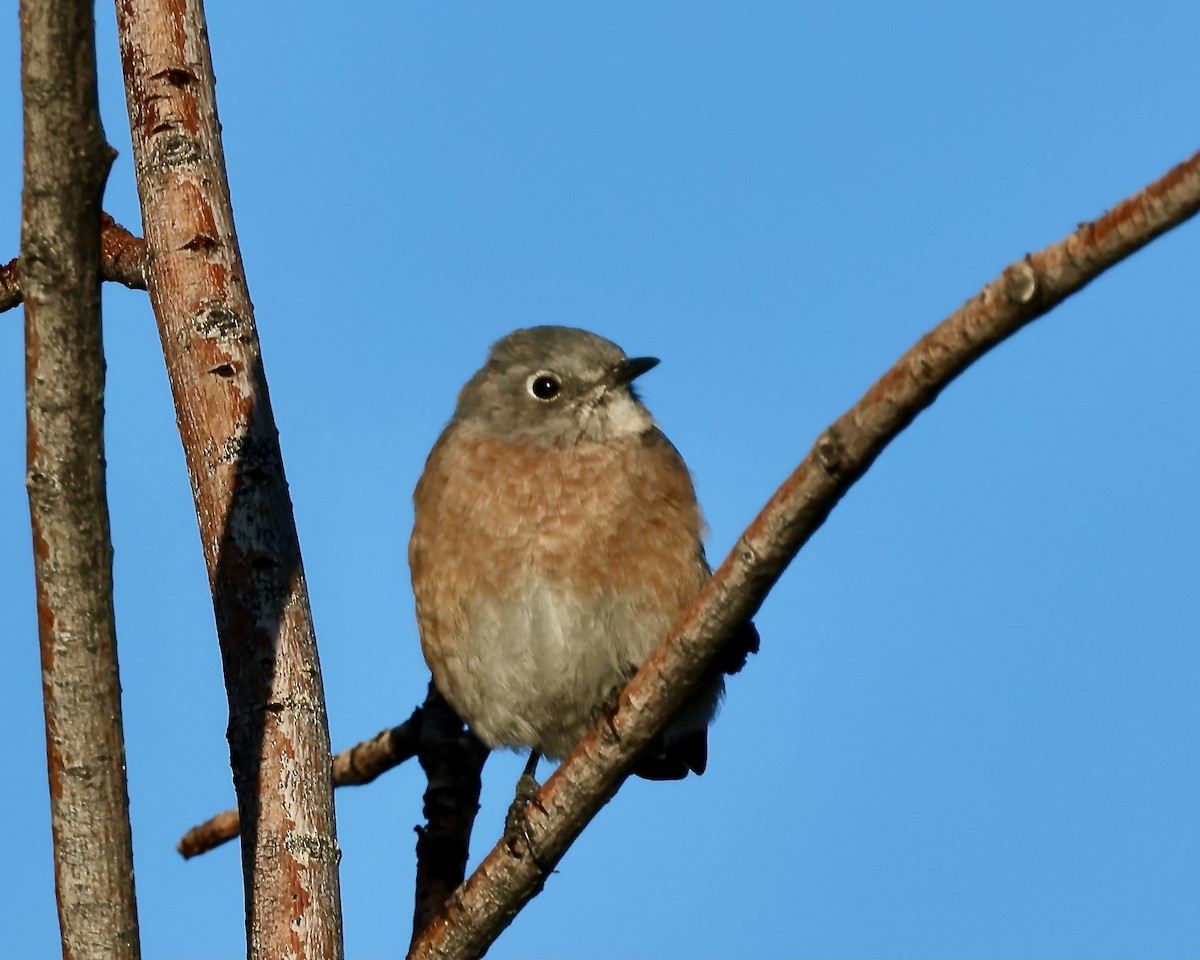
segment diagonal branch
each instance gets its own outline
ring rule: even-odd
[[[340,958],[343,954],[337,843],[334,820],[327,713],[300,548],[249,295],[234,226],[215,99],[215,81],[201,0],[118,0],[117,18],[135,167],[148,253],[147,280],[177,412],[212,594],[230,712],[228,735],[241,831],[248,957]]]
[[[621,783],[639,753],[663,727],[720,649],[724,638],[756,610],[792,558],[820,526],[844,494],[897,435],[976,359],[1165,231],[1200,211],[1200,157],[1198,153],[1159,180],[1062,240],[1009,266],[996,280],[920,340],[859,401],[820,436],[810,452],[762,510],[694,602],[620,696],[617,714],[596,724],[543,788],[539,801],[545,812],[530,807],[530,837],[541,863],[551,868]],[[411,948],[410,958],[469,958],[481,956],[546,878],[532,856],[515,857],[502,840]]]
[[[57,901],[63,956],[133,960],[140,955],[112,588],[112,558],[103,446],[104,361],[101,334],[99,214],[102,194],[114,153],[106,142],[99,115],[92,6],[87,0],[25,0],[20,4],[21,62],[25,144],[20,261],[25,294],[27,479],[33,539]],[[16,276],[11,264],[3,270],[5,291]]]

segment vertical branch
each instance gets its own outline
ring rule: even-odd
[[[490,751],[471,732],[439,693],[431,681],[423,708],[417,756],[429,782],[422,805],[427,825],[418,828],[416,886],[413,931],[413,943],[442,911],[449,898],[463,881],[469,853],[469,842],[479,805],[482,769]]]
[[[187,462],[212,592],[230,711],[228,736],[240,817],[249,957],[341,957],[342,953],[337,844],[334,825],[328,724],[312,621],[295,524],[233,220],[216,108],[212,64],[201,0],[117,0],[117,16],[136,171],[147,250],[147,283],[159,329]]]
[[[87,0],[24,0],[20,5],[25,152],[20,269],[26,317],[27,484],[32,522],[58,909],[64,957],[133,959],[139,950],[112,591],[112,554],[106,496],[103,444],[104,365],[100,321],[100,202],[112,157],[99,118],[92,9]]]

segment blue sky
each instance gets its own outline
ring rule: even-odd
[[[235,211],[305,557],[337,750],[407,717],[428,682],[416,637],[405,558],[412,488],[460,387],[499,335],[536,322],[584,326],[664,363],[641,381],[644,398],[691,466],[711,529],[710,554],[716,562],[822,430],[922,334],[1013,260],[1061,237],[1200,148],[1194,93],[1200,86],[1200,7],[1191,2],[1094,3],[410,3],[291,8],[213,0],[208,11]],[[880,458],[786,573],[758,615],[763,651],[731,684],[704,778],[669,784],[630,783],[603,812],[491,953],[495,957],[1175,957],[1200,954],[1200,625],[1198,329],[1200,226],[1192,223],[1158,241],[975,365]],[[185,864],[172,849],[183,829],[232,804],[220,667],[187,478],[154,327],[144,294],[105,289],[109,468],[120,646],[143,948],[147,957],[231,957],[243,951],[240,866],[234,845]],[[0,957],[58,954],[24,467],[20,314],[0,316],[0,608],[6,610],[0,709],[9,737],[0,813],[8,829]],[[348,956],[396,956],[407,942],[422,776],[412,764],[337,797]],[[15,1],[0,36],[0,259],[15,255],[19,230],[20,118]],[[102,109],[116,161],[105,206],[135,231],[139,223],[111,8],[99,6]],[[490,760],[473,856],[491,849],[522,761],[509,753]]]

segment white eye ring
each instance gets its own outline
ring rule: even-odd
[[[551,372],[547,371],[540,371],[528,377],[527,388],[530,395],[542,402],[551,402],[555,400],[561,395],[562,385],[560,378]]]

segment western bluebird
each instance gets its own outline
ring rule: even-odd
[[[438,690],[488,747],[531,748],[530,775],[539,755],[563,758],[661,640],[710,575],[701,540],[703,524],[689,472],[632,387],[632,381],[660,362],[653,358],[628,358],[617,345],[585,330],[548,326],[518,330],[495,343],[485,364],[462,388],[453,417],[432,449],[415,493],[415,522],[408,553],[422,647]],[[749,622],[730,642],[723,661],[633,770],[648,779],[676,779],[705,771],[708,727],[724,688],[721,672],[735,672],[757,645],[757,634]]]

